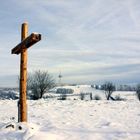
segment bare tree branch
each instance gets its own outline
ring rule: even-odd
[[[46,71],[42,71],[38,70],[31,74],[29,74],[27,82],[27,87],[30,91],[31,89],[32,95],[33,93],[33,98],[36,99],[42,98],[43,94],[47,91],[55,86],[55,82],[52,76]]]

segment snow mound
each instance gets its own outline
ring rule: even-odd
[[[9,123],[7,123],[2,124],[1,122],[0,131],[0,136],[1,140],[26,140],[33,136],[34,132],[35,134],[39,128],[38,129],[37,125],[33,124],[23,123],[7,122]]]

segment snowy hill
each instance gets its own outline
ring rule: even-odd
[[[140,102],[136,98],[133,92],[114,92],[113,95],[119,95],[128,100],[122,101],[108,101],[104,99],[98,101],[96,100],[73,100],[73,98],[63,101],[56,98],[48,99],[43,99],[35,101],[31,100],[28,100],[28,123],[17,123],[18,118],[17,117],[17,100],[0,100],[0,140],[139,140],[140,136]],[[96,90],[87,85],[75,86],[70,86],[64,88],[73,88],[74,92],[73,94],[78,94],[81,92],[91,92],[95,94],[105,95],[102,91]],[[53,92],[49,94],[54,94]]]
[[[96,90],[95,88],[91,87],[91,85],[78,85],[74,86],[66,86],[56,87],[50,90],[50,92],[45,93],[44,97],[46,98],[50,97],[54,98],[53,97],[55,98],[56,96],[56,98],[60,96],[60,94],[56,93],[58,88],[59,90],[60,88],[65,89],[72,89],[74,92],[71,94],[67,94],[67,98],[70,99],[79,99],[80,94],[82,93],[88,96],[86,97],[85,95],[86,99],[90,100],[89,99],[88,95],[91,93],[92,93],[93,99],[96,95],[99,96],[102,100],[106,100],[105,94],[104,91],[100,90]],[[113,92],[112,96],[114,97],[119,96],[123,99],[127,99],[125,100],[130,99],[128,100],[133,99],[131,100],[135,99],[135,92],[127,91],[116,91],[114,92]]]

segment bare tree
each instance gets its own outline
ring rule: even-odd
[[[108,100],[113,97],[111,97],[112,94],[115,90],[115,84],[114,86],[112,82],[104,82],[106,83],[102,85],[102,88],[105,92],[106,99]]]
[[[136,93],[137,97],[139,100],[140,102],[140,84],[138,84],[136,88]]]
[[[42,98],[43,94],[47,91],[55,86],[55,82],[52,76],[46,71],[42,71],[38,70],[38,71],[33,72],[35,73],[28,74],[27,87],[28,90],[31,90],[32,95],[33,99],[37,99]]]

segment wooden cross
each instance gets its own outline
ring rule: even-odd
[[[36,43],[41,40],[41,34],[33,33],[32,34],[28,36],[28,23],[23,23],[21,29],[21,43],[20,43],[15,47],[12,49],[11,53],[14,54],[21,54],[20,63],[20,92],[19,109],[19,116],[18,118],[19,122],[27,122],[27,107],[26,100],[27,84],[27,49]]]

